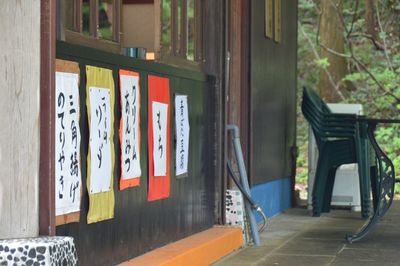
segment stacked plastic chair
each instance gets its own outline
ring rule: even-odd
[[[313,216],[319,216],[323,212],[329,212],[335,178],[336,170],[343,164],[357,163],[360,182],[361,214],[363,218],[369,217],[371,184],[370,177],[376,180],[376,170],[374,160],[374,153],[370,151],[370,146],[367,135],[367,124],[360,121],[356,114],[341,114],[333,113],[314,90],[305,87],[303,91],[302,111],[313,131],[318,148],[319,154],[316,172],[312,194]]]

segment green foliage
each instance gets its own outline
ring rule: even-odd
[[[330,62],[329,64],[328,58],[322,58],[314,60],[314,62],[316,65],[317,66],[321,68],[326,69],[328,66],[329,68]]]
[[[338,25],[343,31],[345,38],[345,54],[354,56],[346,59],[349,72],[343,80],[352,84],[353,90],[346,94],[346,99],[342,102],[351,103],[359,103],[363,105],[364,114],[370,117],[400,119],[400,0],[376,0],[375,22],[377,33],[377,38],[374,43],[367,31],[367,25],[365,15],[365,1],[359,1],[358,10],[354,10],[357,2],[349,0],[343,0],[343,12],[339,15],[345,25]],[[297,182],[306,183],[307,169],[307,145],[308,127],[299,108],[301,99],[302,87],[306,86],[316,88],[319,81],[319,71],[326,71],[329,61],[325,58],[320,58],[321,48],[317,42],[319,31],[319,19],[320,13],[319,4],[321,0],[299,0],[298,66],[298,136],[297,141],[300,152],[298,160]],[[400,125],[388,124],[380,124],[376,131],[376,137],[378,142],[394,163],[397,179],[400,174]],[[396,191],[400,192],[400,188],[396,187]],[[347,33],[352,28],[351,34]]]
[[[347,81],[354,82],[356,82],[364,80],[367,78],[367,74],[358,72],[354,72],[356,73],[347,74],[344,79]]]
[[[303,10],[304,11],[311,10],[309,9],[315,8],[315,4],[313,0],[304,0],[299,2],[299,9]]]

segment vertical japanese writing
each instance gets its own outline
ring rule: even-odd
[[[162,139],[162,135],[161,135],[163,131],[162,130],[161,122],[160,119],[161,115],[161,111],[157,111],[156,116],[157,114],[157,124],[159,132],[158,135],[158,149],[160,160],[163,156],[163,148]]]
[[[179,126],[180,126],[179,134],[181,138],[179,144],[179,157],[180,159],[179,164],[179,168],[182,169],[184,168],[184,164],[185,148],[186,148],[184,144],[184,129],[185,123],[184,110],[184,106],[183,99],[181,99],[179,103],[180,104],[179,108],[180,112],[179,111],[180,118],[180,122]]]
[[[59,199],[63,199],[64,195],[64,179],[63,172],[65,161],[64,149],[65,145],[65,134],[64,117],[65,109],[64,111],[65,101],[65,97],[64,92],[60,91],[57,98],[57,116],[58,118],[57,123],[61,129],[59,133],[59,140],[58,145],[61,145],[61,149],[58,153],[58,160],[59,166],[61,173],[58,179],[59,185],[57,193]]]
[[[60,215],[76,211],[79,211],[80,201],[81,174],[80,173],[80,140],[79,117],[79,99],[78,82],[79,78],[77,74],[56,72],[56,133],[56,215]]]
[[[107,111],[107,107],[105,101],[106,97],[101,97],[100,99],[101,103],[100,105],[96,107],[96,110],[95,114],[97,123],[97,127],[98,139],[102,141],[101,142],[99,146],[96,154],[98,161],[98,168],[101,168],[102,164],[103,156],[103,152],[104,144],[107,144],[107,118],[105,115]]]
[[[121,83],[121,88],[122,116],[121,120],[122,126],[121,153],[122,161],[122,169],[121,173],[122,179],[136,178],[141,176],[140,162],[139,145],[139,76],[120,75]]]
[[[128,90],[127,89],[125,96],[125,107],[126,117],[124,123],[125,121],[126,128],[124,133],[128,135],[131,133],[131,126],[129,122],[129,118],[131,113],[130,110],[130,105],[129,98],[130,94]],[[131,159],[129,155],[131,151],[131,145],[130,140],[128,137],[126,140],[126,145],[124,150],[125,156],[126,159],[124,160],[126,168],[125,168],[127,172],[129,172],[131,165]]]
[[[187,100],[187,95],[177,95],[175,98],[175,109],[176,137],[176,175],[181,175],[187,173],[188,158],[189,148],[189,134],[190,130]]]
[[[110,90],[106,88],[89,87],[90,111],[91,115],[90,120],[90,141],[91,163],[90,193],[96,193],[108,191],[110,190],[111,174],[112,170],[110,137],[111,133],[111,110]]]
[[[163,103],[157,102],[152,102],[153,124],[153,149],[154,171],[154,176],[164,176],[166,173],[166,166],[167,156],[166,152],[167,136],[167,123],[168,105]]]

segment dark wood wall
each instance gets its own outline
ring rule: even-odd
[[[250,135],[251,142],[250,165],[251,184],[255,185],[276,179],[290,176],[293,162],[291,149],[295,144],[296,122],[296,66],[297,44],[297,1],[287,0],[282,0],[282,39],[281,44],[265,37],[265,1],[251,1],[251,60],[250,65],[251,93]]]
[[[215,192],[216,206],[215,211],[216,223],[220,224],[224,223],[225,209],[225,196],[226,180],[224,159],[226,146],[225,140],[226,108],[225,73],[225,55],[226,45],[224,31],[225,20],[227,15],[226,2],[231,0],[201,0],[202,8],[202,32],[203,54],[202,71],[207,74],[215,77],[215,81],[213,91],[214,103],[213,107],[214,109],[215,121],[214,125],[209,124],[210,127],[213,127],[214,137],[212,144],[215,156],[214,166],[216,179],[215,180]]]
[[[83,191],[80,222],[56,227],[57,235],[73,236],[77,247],[80,265],[113,265],[146,252],[153,249],[213,226],[215,219],[214,214],[215,196],[214,192],[215,178],[213,141],[215,137],[213,131],[214,119],[213,98],[214,80],[199,72],[195,72],[107,53],[88,48],[57,42],[57,58],[79,62],[81,71],[80,88],[81,115],[80,122],[82,139],[81,150],[82,175]],[[118,69],[121,68],[140,72],[141,106],[141,159],[142,175],[140,187],[130,188],[121,192],[118,188],[120,157],[118,134],[115,134],[114,139],[116,159],[114,173],[115,209],[115,218],[110,220],[88,225],[86,219],[88,208],[88,196],[86,188],[86,179],[88,144],[89,133],[87,116],[85,88],[86,84],[85,65],[91,65],[112,69],[116,91],[114,132],[118,132],[120,112]],[[174,117],[171,112],[171,191],[170,198],[153,202],[147,202],[147,175],[148,171],[147,150],[147,74],[170,77],[171,107],[173,107],[173,93],[187,94],[189,105],[190,135],[189,177],[176,179],[174,168]]]

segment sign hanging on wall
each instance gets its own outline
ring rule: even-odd
[[[168,109],[168,105],[160,102],[152,101],[152,114],[153,136],[153,154],[154,172],[154,176],[165,176],[167,171],[167,156],[166,152],[167,140],[167,125]]]
[[[91,86],[89,89],[90,113],[91,113],[90,126],[90,138],[89,142],[91,157],[91,167],[90,165],[91,172],[90,193],[92,194],[110,191],[111,187],[112,164],[111,157],[112,150],[111,149],[111,114],[110,110],[111,106],[110,95],[110,89]]]
[[[175,95],[175,115],[176,137],[176,158],[175,162],[176,176],[186,176],[188,172],[189,143],[190,128],[189,121],[188,103],[188,99],[187,95]]]
[[[168,198],[170,193],[170,110],[169,79],[161,77],[149,75],[148,80],[148,123],[149,167],[148,200],[151,201]]]
[[[114,216],[114,196],[113,185],[114,163],[114,143],[113,145],[114,135],[113,129],[114,121],[114,82],[112,74],[112,70],[90,66],[86,66],[86,76],[87,80],[86,89],[86,99],[88,114],[89,132],[89,143],[87,185],[89,196],[89,212],[87,218],[87,223],[92,223],[113,218]]]
[[[121,190],[129,187],[138,186],[140,181],[141,172],[140,161],[140,96],[139,73],[123,70],[119,70],[121,100],[121,115],[120,128],[121,158],[121,171],[120,188]]]
[[[56,96],[55,100],[56,112],[55,153],[55,175],[56,179],[55,186],[55,198],[56,223],[57,225],[66,223],[79,221],[79,216],[81,192],[81,176],[80,147],[81,139],[79,123],[80,106],[79,105],[79,68],[77,63],[59,60],[57,60],[56,67]]]

